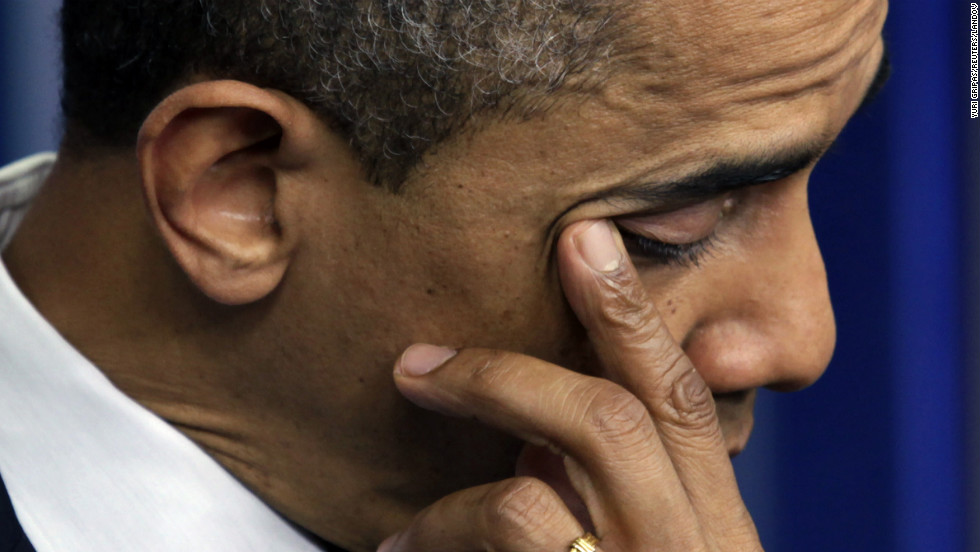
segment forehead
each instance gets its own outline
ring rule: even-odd
[[[887,7],[885,0],[742,0],[728,1],[698,0],[653,0],[636,3],[636,10],[630,13],[626,27],[630,32],[620,57],[614,59],[619,77],[610,80],[596,105],[606,118],[617,114],[628,117],[632,126],[655,130],[658,141],[669,139],[676,146],[681,138],[697,139],[699,135],[738,135],[738,143],[761,147],[780,141],[828,138],[839,131],[850,111],[837,104],[861,93],[880,56],[876,51]]]
[[[587,97],[568,99],[542,116],[518,124],[511,121],[491,125],[438,151],[425,176],[454,181],[481,180],[487,195],[507,189],[501,205],[526,210],[534,195],[546,188],[556,195],[549,199],[559,202],[634,178],[666,179],[694,170],[708,159],[746,157],[769,148],[788,148],[831,138],[839,132],[870,82],[881,56],[880,31],[887,9],[885,0],[728,0],[651,0],[630,3],[620,24],[624,30],[605,82]]]
[[[636,9],[625,11],[627,35],[620,46],[623,53],[616,62],[636,77],[633,92],[670,100],[696,97],[704,109],[793,97],[831,86],[876,42],[887,8],[884,0],[738,0],[732,1],[700,0],[649,0],[635,3]]]

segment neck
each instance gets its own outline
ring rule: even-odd
[[[383,537],[405,524],[416,507],[390,497],[403,480],[387,476],[396,460],[383,457],[379,465],[367,465],[363,434],[350,427],[378,421],[349,420],[343,403],[323,399],[334,391],[342,393],[340,382],[334,390],[308,389],[288,355],[290,336],[282,330],[280,293],[252,305],[232,308],[214,304],[195,289],[172,260],[143,211],[137,166],[129,155],[102,156],[99,162],[60,159],[3,257],[14,280],[37,309],[75,347],[101,370],[120,390],[182,431],[273,507],[315,533],[350,550],[372,550]]]

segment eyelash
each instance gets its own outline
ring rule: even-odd
[[[695,242],[677,244],[658,241],[638,235],[619,227],[619,231],[628,252],[631,256],[643,258],[659,265],[693,266],[698,267],[703,259],[709,254],[716,243],[716,235],[712,234]]]

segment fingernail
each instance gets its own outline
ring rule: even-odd
[[[395,543],[397,541],[398,533],[389,537],[382,542],[378,548],[376,552],[393,552]]]
[[[407,376],[422,376],[431,372],[456,355],[457,351],[447,348],[424,344],[415,344],[406,349],[397,363],[396,372]]]
[[[614,237],[612,231],[611,223],[606,220],[592,222],[590,227],[574,237],[575,245],[585,261],[592,269],[602,273],[610,273],[619,268],[622,260],[622,254]]]

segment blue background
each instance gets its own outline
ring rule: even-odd
[[[810,389],[791,395],[761,394],[757,429],[748,451],[735,461],[741,486],[767,548],[776,551],[980,551],[980,299],[980,141],[977,120],[969,120],[969,3],[957,0],[895,0],[885,32],[895,72],[880,100],[848,125],[837,146],[818,167],[811,185],[813,219],[825,256],[839,330],[837,352],[826,376]],[[59,125],[57,113],[58,74],[55,0],[0,0],[0,164],[56,145]]]

